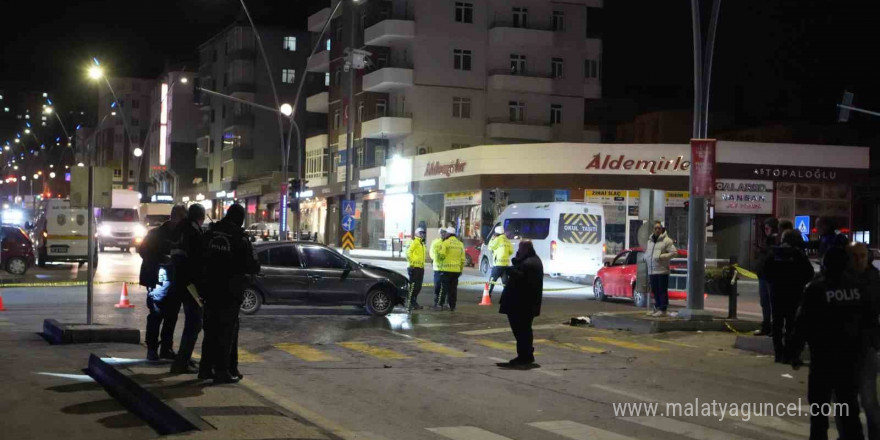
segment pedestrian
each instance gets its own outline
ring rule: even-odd
[[[808,249],[816,249],[820,260],[828,250],[832,248],[845,248],[850,241],[847,236],[838,232],[838,223],[835,218],[828,216],[822,216],[817,221],[817,228],[820,235],[818,240],[810,241],[807,245]]]
[[[450,312],[454,312],[456,308],[457,298],[457,289],[458,281],[464,266],[465,258],[464,245],[456,236],[456,230],[452,227],[446,228],[446,237],[443,241],[437,253],[438,258],[440,262],[440,281],[442,285],[442,292],[446,295]]]
[[[245,208],[236,203],[229,207],[223,219],[216,223],[211,224],[204,237],[204,262],[207,272],[211,274],[205,281],[205,332],[199,374],[199,379],[212,379],[215,384],[238,382],[243,377],[238,368],[238,353],[239,312],[247,285],[247,276],[259,273],[260,266],[252,246],[242,227],[245,217]]]
[[[517,357],[506,363],[497,364],[503,367],[525,367],[535,363],[534,353],[532,324],[535,317],[539,316],[541,307],[543,286],[543,265],[535,250],[532,242],[528,240],[520,241],[516,255],[512,261],[512,265],[506,272],[506,278],[500,301],[500,313],[507,315],[510,326],[516,340],[517,350]]]
[[[170,288],[172,294],[183,306],[185,318],[183,332],[178,352],[171,367],[171,373],[180,374],[196,374],[195,363],[190,359],[202,327],[202,311],[200,301],[198,297],[204,276],[202,237],[202,231],[201,227],[205,220],[206,214],[204,207],[197,203],[189,207],[186,219],[177,225],[174,235],[178,239],[172,247],[171,254],[173,269],[173,276]]]
[[[814,271],[811,263],[801,248],[803,241],[799,232],[789,229],[782,234],[782,244],[773,248],[762,264],[762,272],[770,286],[772,314],[772,336],[776,363],[791,363],[793,359],[788,359],[786,347],[791,344],[791,340],[797,308],[801,301],[805,286],[814,278]]]
[[[665,228],[661,221],[656,221],[653,226],[653,233],[649,238],[643,258],[646,263],[651,289],[654,295],[655,307],[656,310],[648,315],[655,317],[663,317],[667,316],[668,299],[668,288],[670,269],[670,260],[676,255],[677,250],[671,239],[667,236]]]
[[[797,314],[790,359],[798,359],[805,342],[809,345],[811,361],[808,382],[808,398],[811,408],[827,408],[833,395],[837,403],[845,405],[837,415],[840,421],[839,430],[841,439],[863,439],[863,433],[859,418],[859,409],[857,395],[860,361],[863,351],[863,338],[866,318],[870,320],[872,305],[859,282],[847,270],[847,255],[843,248],[836,247],[828,250],[823,257],[821,273],[806,288],[803,300]],[[827,440],[828,417],[817,410],[810,418],[810,440]],[[793,369],[799,368],[800,362],[792,362]]]
[[[772,333],[772,296],[770,283],[766,279],[759,265],[757,273],[758,277],[760,305],[762,310],[762,319],[761,328],[753,333],[757,336],[770,336]],[[778,238],[779,222],[777,218],[773,217],[769,217],[763,221],[763,240],[757,245],[758,251],[758,262],[763,261],[770,257],[773,248],[778,245]]]
[[[438,237],[433,240],[430,246],[429,254],[432,260],[432,266],[434,289],[434,310],[442,310],[445,306],[445,299],[442,293],[442,287],[440,266],[440,262],[438,254],[439,251],[444,239],[447,238],[447,233],[445,228],[440,228],[438,231]]]
[[[876,381],[878,369],[877,355],[880,348],[880,327],[878,323],[880,300],[880,273],[869,261],[869,251],[866,245],[862,243],[851,243],[846,249],[849,259],[849,271],[860,282],[862,290],[869,299],[873,307],[869,318],[865,320],[863,347],[861,358],[858,393],[861,406],[866,415],[868,440],[880,440],[880,402],[878,402]]]
[[[417,228],[414,237],[407,250],[406,255],[408,265],[409,287],[407,306],[408,310],[419,310],[423,308],[418,302],[418,296],[422,288],[424,276],[425,254],[425,230],[422,228]]]
[[[160,226],[149,231],[138,249],[142,260],[138,283],[147,288],[147,308],[148,312],[145,339],[147,347],[147,360],[156,361],[163,359],[173,360],[175,356],[173,349],[174,332],[181,304],[178,300],[170,295],[169,289],[171,282],[171,259],[170,255],[174,229],[186,215],[186,208],[182,205],[174,205],[171,211],[169,220],[164,222]]]
[[[495,235],[490,241],[487,248],[492,251],[494,263],[491,271],[490,282],[488,292],[490,299],[496,283],[499,279],[503,280],[506,273],[511,264],[510,260],[513,255],[513,246],[506,234],[503,226],[499,225],[494,229]]]

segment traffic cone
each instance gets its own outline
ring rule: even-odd
[[[6,310],[3,305],[2,293],[1,295],[0,293],[0,311],[4,311]]]
[[[491,298],[489,294],[489,283],[487,282],[484,287],[483,295],[482,296],[482,301],[478,304],[481,306],[490,306],[492,305]]]
[[[115,308],[135,308],[129,301],[128,295],[127,282],[123,282],[123,286],[119,303],[114,305]]]

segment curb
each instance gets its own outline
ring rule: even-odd
[[[109,327],[105,325],[97,324],[90,325],[80,324],[63,324],[54,319],[45,319],[43,325],[43,331],[42,335],[51,345],[66,344],[91,343],[102,342],[106,343],[111,342],[135,344],[140,344],[140,330],[128,328]]]

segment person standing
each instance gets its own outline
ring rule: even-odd
[[[866,245],[862,243],[852,243],[846,247],[848,256],[850,273],[860,282],[862,290],[869,299],[872,306],[870,316],[865,320],[859,379],[858,393],[861,406],[866,413],[868,440],[880,440],[880,402],[878,402],[876,381],[878,369],[877,355],[880,348],[880,327],[878,323],[880,300],[880,272],[869,262],[869,251]]]
[[[811,263],[802,250],[803,239],[798,231],[788,230],[782,234],[782,244],[773,248],[764,261],[761,270],[770,286],[772,314],[772,334],[775,357],[775,362],[781,363],[799,362],[788,358],[786,347],[791,344],[791,339],[796,311],[801,301],[805,287],[813,278],[815,274]]]
[[[455,312],[457,301],[457,289],[458,281],[464,266],[465,258],[464,245],[456,236],[456,230],[452,227],[446,228],[446,237],[443,241],[437,253],[440,264],[442,291],[447,297],[450,311]]]
[[[245,217],[245,208],[236,203],[229,207],[223,219],[211,225],[204,236],[205,250],[204,262],[208,271],[213,274],[205,280],[205,335],[203,341],[203,357],[199,370],[199,379],[212,379],[215,384],[237,382],[243,377],[238,370],[238,354],[239,312],[247,283],[247,276],[257,274],[261,268],[250,242],[242,227]]]
[[[656,221],[653,227],[653,233],[649,238],[644,255],[644,259],[646,263],[649,279],[651,289],[654,295],[655,308],[656,310],[649,315],[656,317],[663,317],[667,316],[668,299],[668,286],[670,270],[670,260],[676,255],[677,250],[671,239],[667,236],[665,229],[660,221]]]
[[[539,316],[542,302],[543,280],[543,267],[542,262],[538,256],[531,241],[526,240],[520,242],[516,256],[512,260],[513,264],[506,272],[506,281],[501,295],[499,313],[506,314],[517,344],[517,357],[506,363],[498,363],[502,367],[522,367],[531,365],[535,363],[534,353],[532,323],[535,317]]]
[[[757,336],[770,336],[772,333],[772,296],[770,283],[766,280],[765,276],[759,265],[758,277],[760,305],[762,310],[762,321],[761,328],[753,333]],[[777,218],[773,217],[769,217],[763,221],[763,241],[758,245],[759,261],[763,261],[771,256],[773,248],[778,245],[778,238],[779,222]]]
[[[490,297],[498,280],[503,278],[511,264],[510,260],[513,255],[513,247],[505,232],[503,226],[499,225],[494,229],[495,235],[490,241],[487,248],[492,251],[494,263],[492,269],[490,277],[490,283],[488,292]]]
[[[847,255],[843,248],[836,247],[828,250],[822,259],[822,272],[806,288],[796,319],[790,358],[797,359],[807,342],[810,350],[810,369],[808,379],[808,400],[812,407],[820,408],[830,403],[833,395],[837,403],[845,405],[845,414],[838,414],[840,439],[863,439],[863,430],[859,419],[858,392],[860,357],[863,351],[865,321],[871,317],[873,306],[858,280],[847,272]],[[819,414],[810,415],[810,440],[827,440],[828,416]],[[792,362],[792,368],[800,368],[800,362]]]
[[[173,342],[175,328],[181,304],[178,300],[170,295],[169,289],[171,282],[171,260],[170,255],[174,229],[186,216],[186,208],[182,205],[176,205],[172,207],[169,220],[149,232],[137,250],[142,258],[138,283],[147,288],[147,308],[148,312],[145,339],[147,347],[147,360],[154,361],[161,359],[174,359]]]
[[[202,284],[204,276],[202,234],[201,227],[205,220],[206,214],[204,207],[197,203],[189,207],[186,219],[178,224],[174,234],[178,240],[172,247],[171,254],[173,269],[173,276],[171,284],[171,293],[183,305],[185,317],[183,332],[178,352],[172,365],[170,371],[175,374],[196,374],[191,357],[200,332],[202,327],[202,312],[201,305],[194,295]]]
[[[820,260],[828,250],[832,248],[845,248],[850,241],[847,236],[838,232],[838,222],[832,217],[824,216],[817,219],[817,228],[820,235],[818,240],[810,241],[807,245],[808,249],[816,249]]]
[[[410,310],[419,310],[423,308],[418,302],[418,296],[422,288],[424,276],[425,254],[425,230],[422,228],[417,228],[414,237],[407,250],[406,254],[408,266],[407,270],[409,278],[409,292],[407,302],[407,308]]]
[[[440,260],[438,254],[444,240],[448,237],[446,229],[440,228],[438,232],[439,236],[433,240],[430,246],[429,254],[432,260],[432,267],[434,287],[434,310],[442,310],[445,304],[445,298],[443,297],[440,266]]]

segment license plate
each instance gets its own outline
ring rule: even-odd
[[[51,247],[50,250],[53,253],[68,253],[68,248],[66,247]]]

